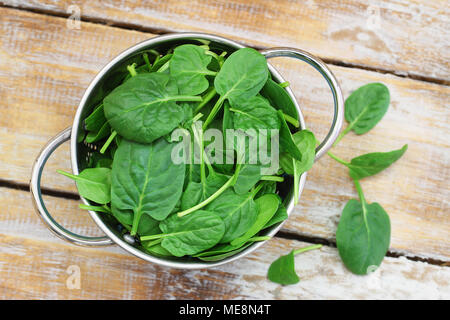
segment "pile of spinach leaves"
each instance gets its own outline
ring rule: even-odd
[[[288,83],[279,84],[271,78],[265,57],[252,48],[239,49],[231,54],[210,48],[208,43],[180,45],[165,52],[149,50],[127,67],[121,83],[105,96],[84,120],[85,135],[82,142],[98,146],[92,150],[87,167],[78,176],[59,171],[76,182],[80,195],[92,203],[79,207],[109,215],[119,222],[127,239],[134,239],[134,244],[147,253],[161,257],[181,257],[206,261],[219,261],[243,250],[257,241],[268,240],[260,232],[287,219],[284,199],[288,198],[288,190],[293,188],[297,202],[300,175],[309,169],[314,162],[316,140],[311,131],[299,129],[299,120],[295,106],[284,88]],[[263,162],[250,163],[237,161],[248,147],[241,139],[232,144],[236,162],[224,164],[212,163],[206,151],[208,144],[202,133],[209,128],[219,129],[226,137],[226,129],[244,130],[255,129],[278,130],[280,145],[280,165],[267,174],[262,174]],[[190,145],[200,148],[199,163],[175,163],[171,158],[172,152],[181,142],[170,135],[176,129],[184,130],[191,138]]]

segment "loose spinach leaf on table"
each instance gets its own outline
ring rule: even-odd
[[[209,70],[208,66],[212,58],[210,55],[205,54],[205,49],[195,45],[189,44],[182,45],[175,48],[170,64],[170,74],[175,78],[180,94],[189,95],[197,95],[202,93],[209,87],[209,83],[206,77],[207,75],[214,76],[216,72]]]
[[[178,90],[174,81],[170,82],[170,76],[164,74],[152,73],[138,74],[113,90],[103,101],[105,115],[109,123],[119,134],[127,139],[143,143],[149,143],[173,131],[184,119],[184,114],[183,109],[175,102],[180,101],[201,101],[201,97],[178,94]]]
[[[160,221],[166,218],[173,209],[181,196],[185,173],[185,164],[175,164],[171,158],[172,147],[176,144],[170,144],[162,138],[149,145],[142,144],[126,140],[121,142],[115,155],[112,170],[112,182],[111,199],[112,213],[121,221],[125,221],[132,225],[131,235],[136,234],[141,217],[144,213],[155,219]]]
[[[355,184],[359,193],[360,201],[352,199],[348,201],[342,213],[338,226],[336,234],[336,238],[339,254],[346,267],[355,274],[365,275],[380,265],[389,248],[390,240],[390,221],[389,217],[383,208],[377,203],[368,204],[365,199],[359,184],[356,180]]]
[[[107,168],[85,168],[79,175],[75,175],[59,170],[57,172],[66,176],[72,179],[76,182],[77,188],[79,192],[82,197],[95,202],[99,204],[108,204],[111,200],[111,169]]]
[[[384,84],[378,83],[371,83],[357,89],[345,100],[345,118],[349,124],[345,131],[353,130],[357,134],[364,134],[370,130],[382,119],[388,108],[390,101],[390,96],[388,88]]]
[[[353,158],[347,166],[349,169],[349,174],[353,179],[357,180],[374,175],[382,171],[387,168],[401,157],[406,151],[408,146],[406,144],[400,149],[388,152],[380,152],[370,153]]]
[[[297,254],[308,251],[320,248],[322,245],[313,245],[307,247],[296,250],[292,250],[289,254],[282,256],[276,260],[270,265],[267,276],[270,281],[284,285],[297,284],[300,280],[295,270],[295,263],[294,256]]]

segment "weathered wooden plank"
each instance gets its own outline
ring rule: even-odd
[[[64,19],[51,17],[8,9],[0,9],[1,16],[0,29],[4,36],[0,40],[0,104],[2,111],[0,122],[1,141],[0,174],[2,179],[23,183],[28,183],[32,159],[49,138],[70,124],[77,104],[90,80],[98,69],[113,56],[130,45],[153,35],[87,23],[83,23],[82,30],[66,30]],[[389,112],[375,129],[363,137],[348,135],[334,151],[345,159],[367,152],[393,150],[409,142],[410,148],[400,162],[376,177],[363,180],[363,186],[368,200],[380,202],[391,216],[393,228],[391,249],[409,254],[448,260],[450,246],[448,238],[450,221],[447,214],[449,191],[445,184],[449,176],[449,144],[446,138],[449,134],[448,87],[355,69],[335,67],[333,69],[341,83],[345,94],[367,82],[380,81],[386,83],[391,90],[392,102]],[[299,234],[333,239],[340,211],[348,199],[356,196],[345,169],[325,157],[310,171],[301,202],[284,229]],[[291,61],[275,60],[274,63],[290,82],[304,110],[308,126],[322,138],[330,121],[331,98],[324,83],[313,70]],[[56,168],[70,169],[67,145],[50,159],[49,167],[44,174],[44,186],[66,191],[76,191],[73,182],[56,174]]]
[[[297,271],[302,279],[299,284],[291,286],[280,286],[266,280],[266,274],[270,263],[283,253],[309,244],[301,242],[274,238],[253,254],[236,262],[212,269],[192,271],[173,269],[156,266],[134,257],[117,247],[93,248],[78,247],[64,242],[51,234],[44,226],[33,211],[29,193],[0,187],[0,200],[2,204],[2,213],[0,217],[0,299],[7,299],[289,299],[450,299],[450,268],[431,265],[399,258],[386,258],[382,266],[374,273],[367,277],[356,276],[347,271],[340,261],[336,249],[325,247],[296,257]],[[91,235],[96,233],[93,223],[77,206],[78,202],[61,198],[45,197],[50,211],[59,213],[58,217],[73,227],[73,231]],[[72,282],[74,269],[80,271],[80,289],[76,289],[76,282]]]
[[[198,0],[182,1],[176,0],[154,1],[108,1],[108,3],[93,1],[43,1],[39,0],[27,1],[8,0],[2,2],[8,5],[64,14],[74,13],[69,8],[78,7],[83,18],[100,20],[119,25],[128,24],[135,28],[162,29],[172,31],[196,31],[214,33],[240,40],[248,44],[262,46],[292,46],[304,49],[328,59],[340,61],[350,64],[394,71],[401,74],[409,74],[427,78],[449,79],[449,30],[448,26],[450,13],[448,3],[444,1],[425,1],[381,0],[368,2],[362,0],[332,1],[294,1],[290,0],[270,1],[260,0],[206,1]]]

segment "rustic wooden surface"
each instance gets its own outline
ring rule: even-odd
[[[449,176],[449,92],[448,43],[445,6],[423,1],[409,6],[397,1],[392,9],[380,2],[384,33],[386,25],[400,28],[387,34],[370,32],[363,20],[366,5],[353,1],[341,5],[310,1],[306,4],[281,2],[273,9],[269,1],[229,2],[229,6],[213,2],[167,2],[147,6],[131,1],[122,6],[110,2],[102,7],[92,2],[73,2],[80,5],[83,22],[79,30],[67,29],[65,15],[69,2],[61,1],[44,4],[39,1],[1,1],[7,6],[18,6],[22,9],[0,8],[0,179],[2,207],[0,218],[0,248],[3,259],[0,263],[0,298],[269,298],[450,298],[448,264],[450,259]],[[345,169],[324,156],[310,172],[301,201],[284,227],[282,235],[292,239],[275,238],[241,262],[210,270],[184,272],[150,265],[128,255],[118,248],[84,249],[64,243],[49,233],[33,212],[27,188],[32,160],[50,137],[71,124],[78,102],[89,82],[102,66],[122,50],[161,31],[208,31],[228,36],[254,46],[290,45],[309,50],[328,60],[346,95],[362,84],[379,80],[390,88],[392,101],[390,109],[378,126],[363,138],[349,134],[334,151],[345,160],[363,153],[398,148],[408,142],[409,148],[401,162],[375,177],[363,180],[363,186],[368,200],[380,202],[392,218],[391,257],[386,258],[380,270],[368,277],[356,277],[344,269],[334,247],[329,247],[297,257],[297,270],[303,279],[297,286],[282,287],[268,282],[265,277],[268,266],[280,252],[288,252],[290,247],[301,247],[312,241],[333,243],[339,214],[347,200],[357,196]],[[323,81],[313,70],[288,60],[278,59],[273,63],[289,81],[303,109],[308,127],[323,137],[330,122],[331,97]],[[76,208],[78,202],[61,196],[68,192],[77,193],[72,182],[57,175],[56,168],[70,169],[69,149],[66,145],[54,153],[44,174],[44,185],[54,197],[48,197],[49,207],[65,225],[82,234],[100,234],[84,212]],[[79,265],[82,275],[81,290],[68,290],[66,269],[71,265]],[[357,32],[381,36],[389,52],[373,38],[349,38]],[[422,19],[431,19],[424,29],[424,20],[410,17],[419,14]],[[297,12],[304,19],[294,19]],[[256,23],[263,16],[265,24]]]

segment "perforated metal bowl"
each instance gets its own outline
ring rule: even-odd
[[[247,255],[266,242],[257,242],[235,255],[216,262],[204,262],[188,258],[164,258],[151,255],[139,249],[139,246],[128,243],[124,237],[119,223],[110,216],[90,211],[91,217],[99,227],[106,235],[102,237],[87,237],[70,232],[55,221],[47,210],[43,201],[40,184],[42,172],[47,160],[54,150],[64,142],[70,140],[71,146],[71,158],[73,174],[77,174],[86,167],[92,150],[95,146],[82,143],[83,121],[93,110],[97,103],[123,80],[127,65],[142,58],[142,53],[153,48],[162,53],[177,45],[188,43],[198,43],[197,39],[210,41],[210,47],[214,50],[226,51],[230,53],[245,46],[234,41],[218,36],[201,33],[177,33],[155,37],[137,44],[121,53],[105,66],[97,75],[90,84],[80,102],[72,126],[64,130],[51,139],[38,156],[33,166],[30,187],[36,211],[43,221],[57,236],[74,244],[85,246],[102,246],[116,244],[136,256],[150,262],[165,266],[188,269],[206,268],[220,265],[230,262]],[[308,63],[321,73],[326,80],[332,92],[334,101],[334,115],[330,130],[326,137],[316,150],[316,160],[322,156],[332,145],[337,137],[342,126],[344,106],[343,98],[338,82],[330,70],[321,60],[302,50],[290,48],[272,48],[260,51],[268,59],[274,57],[292,57]],[[283,195],[287,201],[287,210],[289,215],[293,211],[294,203],[292,188],[292,183],[287,182],[283,189]],[[305,128],[304,119],[300,108],[290,88],[286,88],[294,103],[298,112],[301,129]],[[269,64],[269,70],[274,80],[280,83],[285,81],[279,73]],[[264,231],[266,236],[272,236],[281,228],[282,223]],[[306,177],[306,173],[300,178],[300,196],[303,189]],[[88,200],[81,198],[85,204],[89,204]]]

